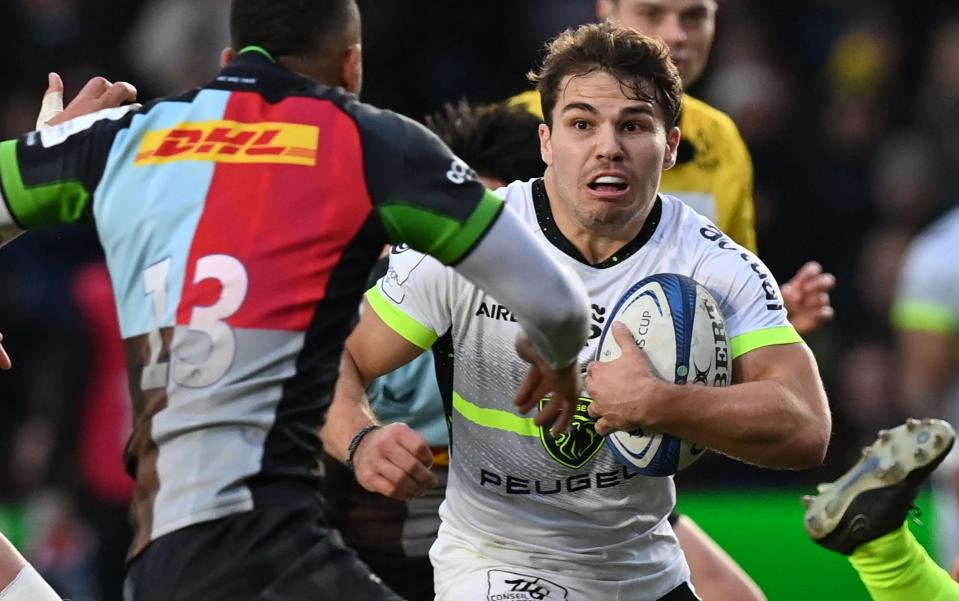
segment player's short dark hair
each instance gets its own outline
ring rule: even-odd
[[[663,110],[666,128],[673,128],[679,120],[683,91],[679,73],[669,58],[669,47],[659,40],[642,34],[631,28],[621,27],[609,22],[585,24],[576,29],[568,29],[549,42],[546,47],[546,55],[539,70],[530,72],[528,76],[540,92],[544,119],[547,125],[552,126],[552,112],[560,96],[560,86],[567,75],[582,76],[598,71],[607,72],[617,79],[627,96],[659,103]]]
[[[354,0],[232,0],[230,21],[232,46],[237,50],[250,46],[262,47],[276,57],[289,56],[304,56],[338,51],[356,25],[358,9]]]
[[[479,105],[463,100],[456,104],[447,104],[442,111],[426,117],[426,125],[444,141],[452,150],[481,176],[494,178],[506,183],[543,176],[545,166],[541,158],[537,131],[540,121],[522,106],[512,106],[507,102]]]

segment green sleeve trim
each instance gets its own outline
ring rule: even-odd
[[[275,63],[277,62],[271,53],[262,47],[254,45],[250,45],[243,48],[237,53],[239,55],[248,52],[254,52],[262,54],[272,62]]]
[[[79,222],[86,219],[92,196],[79,181],[63,181],[28,187],[24,185],[17,157],[17,140],[10,140],[0,143],[0,173],[3,183],[5,196],[14,218],[25,229]]]
[[[791,325],[756,330],[745,333],[731,339],[731,349],[733,360],[745,354],[762,347],[787,344],[802,343],[802,339]]]
[[[534,437],[540,437],[540,427],[536,425],[533,419],[524,417],[502,410],[481,407],[466,400],[454,391],[453,396],[453,409],[467,420],[484,427],[515,433],[521,436]]]
[[[920,331],[945,334],[954,333],[959,327],[959,318],[948,306],[930,303],[908,302],[910,303],[900,303],[894,306],[892,312],[892,323],[897,329],[911,331]]]
[[[392,243],[405,243],[417,250],[433,256],[445,265],[454,264],[466,256],[494,222],[504,205],[502,200],[489,190],[485,190],[484,194],[474,211],[463,223],[447,215],[439,214],[419,205],[402,202],[385,203],[378,208]]]
[[[377,285],[366,292],[366,298],[374,312],[392,329],[411,343],[424,350],[428,350],[438,339],[438,335],[429,328],[421,324],[398,308],[384,297]]]

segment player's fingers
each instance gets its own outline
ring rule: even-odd
[[[98,103],[100,109],[113,108],[135,101],[137,97],[137,90],[133,85],[126,82],[116,82],[109,86],[99,98]]]
[[[614,338],[624,355],[636,355],[640,354],[635,339],[632,335],[627,326],[620,322],[615,322],[612,327],[612,331]]]
[[[814,277],[822,273],[823,269],[821,265],[816,261],[809,261],[803,265],[797,273],[796,277],[802,280],[806,280]]]
[[[112,85],[108,80],[97,75],[89,80],[75,97],[73,102],[92,102],[100,98]]]
[[[560,413],[554,421],[551,430],[552,437],[559,437],[568,427],[575,412],[575,404],[572,405],[565,403]]]
[[[609,420],[601,416],[594,424],[594,429],[596,433],[602,436],[608,435],[614,430],[610,427]]]
[[[378,464],[376,468],[377,475],[385,479],[388,484],[386,488],[388,496],[404,499],[411,497],[419,492],[420,486],[402,469],[390,461],[383,461]]]
[[[533,404],[539,400],[540,396],[534,396],[537,389],[541,388],[543,381],[542,374],[536,366],[531,366],[526,376],[520,386],[514,398],[514,404],[519,408],[521,412],[526,413],[532,408]]]
[[[45,96],[54,93],[59,93],[62,100],[62,95],[64,91],[64,87],[62,79],[58,73],[54,72],[50,72],[48,75],[48,87],[45,92]]]
[[[414,458],[427,468],[431,467],[433,458],[432,453],[426,441],[414,430],[409,429],[403,435],[398,438],[398,442],[401,447]]]
[[[837,281],[834,275],[826,273],[827,274],[820,274],[813,278],[811,278],[804,283],[803,290],[805,293],[830,292],[835,286]]]
[[[562,410],[563,409],[564,401],[558,397],[553,397],[543,406],[534,418],[534,423],[540,426],[547,426],[553,423]]]
[[[58,74],[51,72],[48,76],[48,86],[44,94],[41,105],[41,109],[36,124],[36,129],[39,130],[47,126],[49,121],[63,110],[63,84]]]

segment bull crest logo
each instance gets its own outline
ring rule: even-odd
[[[555,461],[569,468],[576,469],[580,468],[590,461],[604,445],[605,439],[594,431],[595,419],[589,416],[587,410],[593,399],[586,397],[579,397],[575,413],[566,431],[558,437],[554,438],[547,427],[540,427],[540,438],[546,450]],[[549,399],[545,398],[540,400],[539,407],[541,411]]]

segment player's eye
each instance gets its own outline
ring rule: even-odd
[[[587,130],[590,128],[590,124],[588,121],[581,119],[577,119],[572,122],[573,128],[580,130]]]

